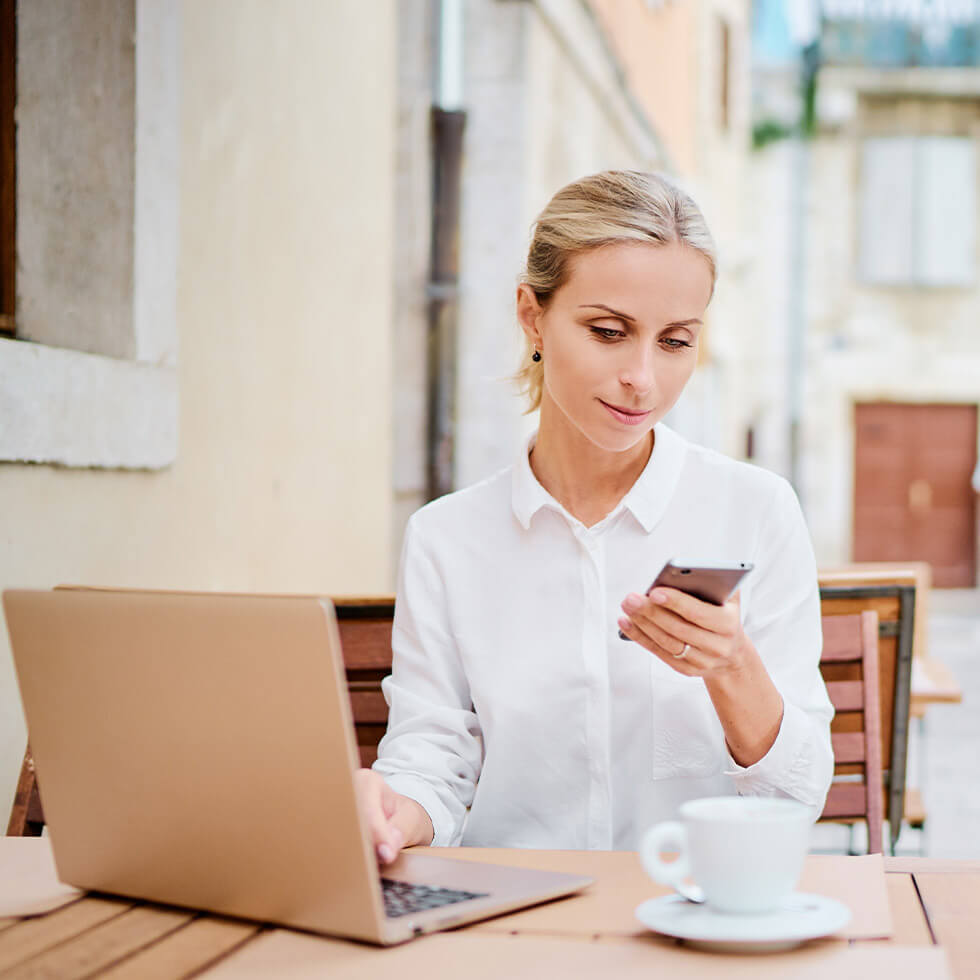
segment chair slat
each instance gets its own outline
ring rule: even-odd
[[[382,692],[378,690],[351,690],[350,695],[353,717],[356,724],[387,725],[388,715],[388,707]]]
[[[822,663],[834,663],[860,661],[863,654],[861,632],[859,618],[855,616],[830,616],[824,615],[822,619],[823,638]]]
[[[861,774],[862,783],[840,782],[831,786],[821,819],[865,819],[868,825],[869,852],[876,853],[881,851],[883,813],[880,690],[878,614],[866,609],[858,615],[829,616],[824,609],[822,624],[824,640],[821,662],[829,695],[838,712],[831,733],[836,773],[847,772]],[[861,679],[854,679],[857,672]]]
[[[837,712],[860,711],[864,708],[864,684],[860,681],[828,681],[826,685],[829,697]]]
[[[392,658],[391,649],[391,633],[392,625],[390,619],[352,619],[346,620],[338,618],[338,626],[345,665],[347,669],[381,669],[390,671]]]
[[[832,745],[836,764],[856,763],[865,761],[866,755],[866,736],[864,732],[858,733],[832,733]]]
[[[857,817],[865,818],[867,814],[867,804],[866,787],[859,783],[838,783],[831,786],[822,815],[825,818],[833,819]]]

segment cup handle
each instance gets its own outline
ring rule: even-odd
[[[640,855],[643,866],[650,877],[657,882],[668,885],[679,891],[682,881],[690,874],[690,864],[687,851],[687,834],[684,826],[679,822],[671,821],[658,824],[646,832],[640,845]],[[678,857],[670,862],[663,861],[660,855],[664,850],[678,852]]]

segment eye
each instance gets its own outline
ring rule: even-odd
[[[610,327],[605,327],[592,324],[589,328],[592,334],[604,342],[614,342],[623,339],[626,335],[624,331]]]
[[[677,338],[668,337],[660,339],[661,344],[672,350],[681,350],[686,348],[690,348],[693,346],[690,342]]]

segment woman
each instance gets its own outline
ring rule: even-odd
[[[537,220],[516,306],[528,349],[521,374],[533,408],[540,408],[540,426],[511,469],[421,508],[406,529],[393,634],[393,672],[383,685],[391,712],[375,767],[358,773],[358,789],[381,863],[392,861],[401,847],[421,843],[550,848],[635,848],[646,827],[672,816],[686,798],[733,793],[792,796],[820,811],[831,779],[830,704],[818,670],[821,636],[815,561],[798,503],[787,482],[770,473],[688,443],[661,423],[694,372],[705,311],[716,282],[714,245],[694,202],[658,175],[607,171],[559,190]],[[755,567],[736,596],[719,608],[672,589],[643,592],[667,559],[752,562]]]

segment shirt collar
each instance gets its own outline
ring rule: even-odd
[[[629,511],[646,532],[650,532],[665,512],[679,480],[687,444],[682,437],[661,422],[655,426],[655,444],[648,463],[636,481],[614,510],[602,523],[624,509]],[[515,515],[525,530],[529,529],[532,518],[542,508],[549,508],[565,514],[564,508],[541,486],[530,467],[529,456],[537,437],[536,431],[525,443],[514,465],[512,481],[512,507]]]

